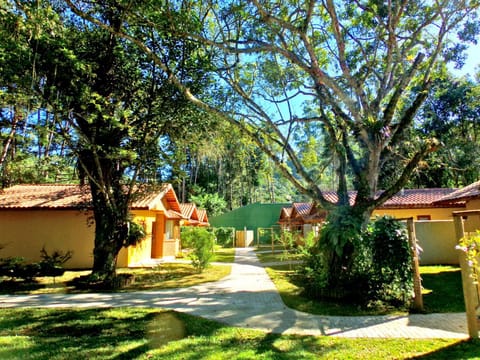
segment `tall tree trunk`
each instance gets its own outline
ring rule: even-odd
[[[117,256],[123,246],[128,235],[128,207],[120,205],[125,201],[123,194],[107,185],[104,189],[99,189],[93,182],[89,182],[92,189],[92,198],[94,207],[95,229],[95,241],[93,255],[92,277],[102,280],[107,284],[111,284],[116,275]],[[110,196],[113,198],[107,198],[106,194]],[[116,203],[121,206],[115,206]]]

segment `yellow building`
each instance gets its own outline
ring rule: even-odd
[[[477,181],[463,188],[457,190],[443,197],[434,203],[438,205],[454,207],[453,206],[463,205],[463,210],[467,211],[480,210],[480,181]],[[472,232],[480,229],[480,216],[476,215],[471,215],[464,218],[465,228],[466,232]]]
[[[435,188],[429,189],[408,189],[402,190],[373,211],[372,217],[388,215],[397,218],[408,218],[412,217],[416,220],[453,220],[452,212],[466,209],[465,202],[459,201],[440,202],[456,191],[455,189]],[[326,212],[311,203],[293,203],[291,207],[282,209],[279,220],[279,223],[284,226],[295,226],[300,227],[306,224],[320,224],[325,220]],[[336,193],[329,191],[324,193],[325,198],[333,203],[337,201]],[[350,192],[349,196],[352,206],[355,199],[355,192]]]
[[[444,203],[439,201],[455,192],[455,189],[441,188],[428,188],[426,189],[406,189],[401,191],[388,200],[381,206],[374,210],[373,216],[381,216],[388,215],[397,218],[407,218],[412,217],[416,220],[453,220],[452,211],[458,211],[465,210],[465,203],[461,202],[454,202]]]
[[[435,189],[404,189],[373,211],[372,217],[388,215],[400,219],[411,218],[415,219],[415,227],[417,240],[422,250],[420,260],[422,264],[458,264],[458,255],[455,250],[456,240],[452,212],[461,211],[475,207],[480,208],[480,190],[476,200],[465,201],[465,198],[458,198],[462,194],[453,189],[433,188]],[[304,234],[313,231],[317,233],[320,226],[325,220],[325,212],[310,203],[293,203],[291,207],[282,209],[278,222],[283,229],[297,230]],[[332,202],[336,202],[337,197],[335,192],[324,192],[325,197]],[[351,205],[355,199],[355,192],[349,193]],[[454,198],[450,196],[457,194]],[[479,182],[477,188],[480,188]]]
[[[74,252],[72,257],[64,266],[68,268],[91,268],[93,263],[94,223],[90,202],[89,188],[76,185],[17,185],[3,190],[0,194],[0,258],[11,257],[23,257],[29,261],[40,261],[40,251],[44,247],[49,254],[55,250]],[[135,221],[144,227],[147,236],[136,245],[121,249],[117,262],[119,267],[147,265],[151,259],[172,258],[180,251],[180,224],[189,219],[182,215],[181,206],[171,185],[165,183],[155,192],[141,198],[133,203],[131,210]]]

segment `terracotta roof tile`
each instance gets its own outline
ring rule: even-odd
[[[427,189],[406,189],[401,191],[388,200],[378,208],[390,209],[395,208],[415,208],[436,207],[451,206],[451,204],[443,204],[438,202],[438,200],[448,198],[458,192],[454,189],[442,188],[431,188]],[[312,203],[293,203],[291,208],[282,208],[280,216],[279,222],[285,222],[294,220],[294,218],[306,221],[314,221],[321,220],[325,217],[326,213],[315,208]],[[338,198],[336,193],[332,191],[325,191],[324,195],[326,199],[332,202],[336,202]],[[476,195],[480,196],[480,181],[476,185],[465,193],[473,196]],[[352,191],[349,193],[350,205],[354,202],[356,197],[356,193]],[[462,204],[455,202],[454,206],[462,206]]]
[[[187,219],[194,220],[199,220],[198,212],[195,204],[193,203],[180,203],[180,207],[182,215]]]
[[[198,213],[199,221],[204,224],[207,225],[209,224],[209,221],[207,211],[206,209],[198,209],[197,211]]]
[[[0,209],[60,209],[87,208],[91,207],[91,194],[88,186],[47,184],[42,184],[38,185],[17,185],[0,191]],[[163,184],[159,191],[139,198],[133,202],[132,209],[151,209],[155,203],[165,197],[172,210],[180,213],[180,207],[173,189],[170,184]]]
[[[292,215],[297,214],[302,217],[309,215],[312,209],[313,205],[312,203],[293,203],[292,207],[293,207]]]
[[[0,192],[0,208],[20,209],[35,208],[79,208],[91,205],[91,196],[88,187],[81,187],[77,185],[16,185]]]
[[[401,191],[385,202],[380,208],[409,208],[432,207],[436,207],[438,206],[435,202],[445,196],[454,192],[456,189],[442,188],[429,188],[425,189],[405,189]]]
[[[437,204],[448,204],[460,202],[468,200],[474,198],[480,197],[480,181],[477,181],[463,188],[457,190],[445,195],[439,199],[435,200]]]

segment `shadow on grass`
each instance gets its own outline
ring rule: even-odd
[[[18,309],[5,311],[0,318],[0,339],[2,343],[0,350],[0,359],[117,359],[150,358],[157,359],[201,359],[205,358],[224,359],[249,358],[272,359],[305,359],[305,349],[310,358],[315,355],[327,353],[339,344],[319,345],[313,337],[284,336],[225,326],[220,323],[176,312],[147,309],[88,309],[78,310]]]
[[[28,339],[28,343],[19,345],[14,340],[12,344],[3,344],[0,354],[0,359],[83,359],[94,358],[131,359],[146,353],[153,347],[161,346],[185,336],[183,323],[168,311],[137,309],[133,310],[119,309],[58,310],[36,309],[4,310],[0,320],[0,336],[5,337],[12,336],[16,338]]]
[[[459,312],[465,312],[461,276],[460,268],[447,268],[447,270],[434,273],[424,273],[421,275],[422,279],[422,284],[425,291],[423,295],[424,304],[426,312],[432,313]]]
[[[426,354],[411,358],[414,359],[432,360],[437,359],[454,359],[458,360],[465,359],[480,359],[480,339],[472,339],[459,342]]]

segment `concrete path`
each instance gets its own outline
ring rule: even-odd
[[[0,295],[0,307],[121,307],[157,307],[171,309],[219,321],[229,325],[263,330],[269,332],[291,334],[316,335],[328,335],[342,337],[409,338],[467,338],[467,326],[465,313],[397,316],[320,316],[303,313],[287,308],[282,301],[275,287],[252,249],[236,249],[236,258],[229,276],[217,282],[208,283],[188,288],[126,293],[79,294],[52,294],[19,296],[13,295]]]

